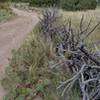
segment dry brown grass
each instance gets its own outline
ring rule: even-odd
[[[73,26],[76,28],[79,28],[79,24],[83,14],[84,16],[84,26],[85,28],[88,23],[90,19],[92,19],[91,28],[100,21],[100,8],[99,6],[96,10],[82,11],[73,12],[67,11],[63,11],[64,18],[66,19],[71,18]],[[100,26],[98,26],[98,27],[92,34],[89,38],[88,40],[91,41],[100,40]]]

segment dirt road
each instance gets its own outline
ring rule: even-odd
[[[30,13],[26,11],[19,10],[15,8],[12,8],[13,12],[18,15],[16,16],[18,17],[11,19],[13,20],[6,21],[8,22],[2,23],[0,25],[0,80],[2,76],[3,76],[5,68],[8,64],[8,62],[9,64],[8,59],[11,55],[11,50],[15,48],[15,49],[19,47],[23,42],[27,36],[32,30],[35,25],[37,24],[39,19],[38,18],[37,14],[34,12]],[[2,100],[2,98],[5,92],[4,91],[1,85],[0,86],[0,100]]]

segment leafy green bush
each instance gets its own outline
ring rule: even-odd
[[[96,4],[97,4],[96,0],[31,0],[30,3],[31,6],[43,7],[54,6],[55,5],[60,7],[66,10],[70,10],[74,11],[79,10],[95,9],[96,8]]]
[[[58,6],[58,5],[60,1],[61,0],[31,0],[30,3],[31,7],[32,6],[45,7],[54,6]]]
[[[30,0],[11,0],[9,1],[16,2],[30,2]]]
[[[74,10],[72,9],[77,10],[78,6],[76,5],[80,2],[77,0],[62,0],[61,5],[62,8],[66,10]]]
[[[97,4],[96,0],[62,0],[61,5],[63,9],[68,10],[73,10],[73,11],[77,10],[81,10],[94,9],[96,8],[96,4]]]

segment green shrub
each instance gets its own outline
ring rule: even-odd
[[[31,0],[30,3],[31,7],[32,6],[45,7],[54,6],[58,6],[58,5],[60,1],[61,0]]]
[[[97,4],[96,0],[62,0],[61,5],[62,8],[66,10],[74,10],[72,11],[81,10],[94,9],[96,8],[96,4]]]
[[[9,1],[16,2],[30,2],[30,0],[11,0]]]
[[[3,21],[4,21],[10,18],[15,15],[12,11],[9,6],[9,3],[5,3],[1,2],[3,3],[0,2],[0,22]]]
[[[30,3],[31,6],[44,7],[54,6],[54,5],[59,7],[59,6],[64,9],[66,10],[70,10],[74,11],[79,10],[95,9],[96,8],[96,4],[97,4],[96,0],[31,0]]]
[[[95,9],[97,4],[96,0],[13,0],[11,1],[18,2],[27,2],[31,5],[29,6],[43,7],[47,7],[54,6],[62,8],[66,10],[67,10],[71,11],[69,10],[73,11],[80,10]]]
[[[74,10],[72,9],[76,10],[76,6],[75,6],[77,2],[78,4],[78,0],[62,0],[61,5],[62,8],[68,10]]]

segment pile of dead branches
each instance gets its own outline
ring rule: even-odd
[[[100,100],[100,52],[96,45],[97,42],[93,43],[90,43],[94,46],[92,46],[93,50],[91,50],[89,46],[85,41],[98,26],[100,23],[100,22],[95,25],[92,29],[90,27],[91,23],[91,19],[85,29],[83,29],[83,27],[84,15],[81,19],[80,24],[80,30],[77,32],[74,31],[71,24],[71,20],[69,19],[68,23],[63,24],[59,19],[61,19],[61,15],[60,17],[57,9],[48,9],[50,10],[46,10],[43,14],[44,19],[41,19],[41,29],[47,41],[52,42],[54,43],[53,48],[55,48],[55,52],[56,58],[59,58],[60,60],[61,61],[52,66],[52,68],[55,68],[62,67],[62,65],[70,69],[70,73],[71,72],[73,76],[69,79],[61,83],[58,87],[58,89],[62,89],[62,96],[69,93],[76,82],[78,82],[82,97],[82,100]],[[66,55],[67,52],[67,57]],[[58,23],[59,22],[61,23]]]

